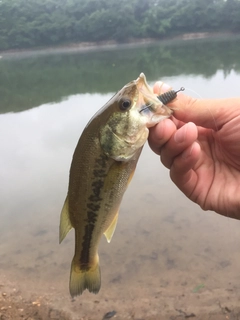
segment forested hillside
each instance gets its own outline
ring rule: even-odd
[[[0,50],[53,45],[87,41],[89,42],[113,40],[122,42],[135,38],[161,38],[188,32],[219,31],[240,31],[240,0],[0,0]]]

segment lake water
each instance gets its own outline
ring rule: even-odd
[[[69,272],[74,248],[74,232],[70,233],[61,245],[58,244],[59,217],[67,190],[69,169],[73,152],[83,128],[94,113],[121,87],[144,71],[150,85],[159,80],[167,82],[176,90],[184,85],[186,93],[195,97],[216,98],[239,96],[240,88],[240,38],[218,39],[163,42],[135,47],[121,47],[117,49],[82,52],[75,51],[3,54],[0,63],[0,196],[0,285],[8,284],[21,292],[23,299],[39,302],[42,307],[64,312],[67,319],[102,319],[105,313],[116,310],[115,319],[184,319],[191,316],[200,319],[210,319],[211,315],[225,315],[238,308],[240,300],[240,255],[239,251],[240,235],[240,222],[220,216],[213,212],[204,212],[184,196],[170,180],[168,170],[163,167],[158,158],[146,145],[141,156],[135,175],[122,203],[117,228],[110,244],[103,238],[99,250],[102,278],[102,286],[98,296],[86,292],[72,301],[68,291]]]

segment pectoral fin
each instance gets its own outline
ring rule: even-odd
[[[64,205],[62,209],[60,220],[59,235],[59,243],[61,243],[66,236],[68,232],[72,229],[72,226],[69,218],[68,201],[68,197],[67,197],[64,203]]]
[[[116,226],[118,219],[118,211],[114,218],[107,230],[104,233],[104,234],[106,238],[108,243],[110,243],[111,240],[113,235],[116,228]]]

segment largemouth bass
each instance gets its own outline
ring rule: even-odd
[[[71,228],[75,228],[75,253],[72,261],[70,277],[70,293],[72,297],[79,295],[86,289],[96,294],[100,289],[101,281],[98,252],[98,244],[103,233],[110,243],[117,223],[119,207],[124,193],[134,173],[142,148],[148,137],[149,132],[148,128],[153,126],[163,119],[171,115],[171,110],[160,101],[146,81],[145,76],[142,72],[137,79],[127,84],[106,103],[93,117],[84,129],[74,152],[70,170],[68,193],[61,213],[60,230],[60,244]]]

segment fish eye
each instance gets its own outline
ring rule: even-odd
[[[127,99],[124,99],[120,101],[120,106],[119,106],[122,111],[125,111],[129,109],[131,105],[131,100]]]

